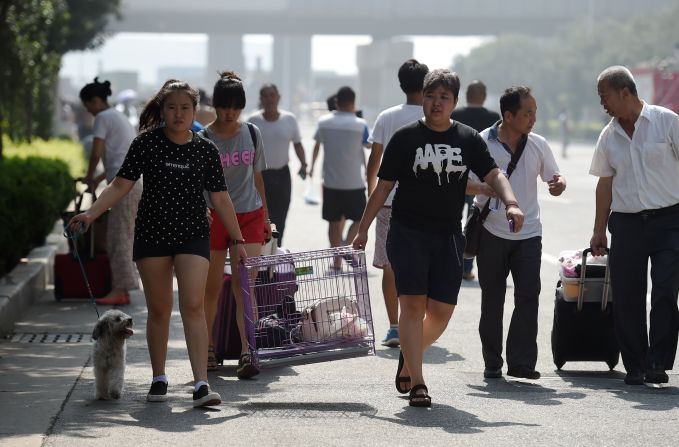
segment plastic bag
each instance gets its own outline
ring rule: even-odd
[[[304,200],[306,204],[313,205],[318,205],[320,202],[316,188],[315,188],[311,177],[307,177],[306,183],[307,183],[306,189],[304,195]]]

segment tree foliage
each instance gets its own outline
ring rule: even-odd
[[[3,62],[0,66],[0,160],[2,156],[2,134],[6,133],[12,140],[29,140],[35,136],[47,138],[51,131],[52,117],[61,58],[68,51],[92,48],[103,43],[105,26],[110,18],[119,14],[120,0],[3,0],[0,5],[0,58]]]
[[[507,86],[518,84],[528,85],[532,88],[538,101],[540,116],[555,117],[561,108],[568,108],[572,117],[579,119],[598,116],[598,97],[596,93],[596,77],[605,68],[612,65],[624,65],[631,68],[645,62],[656,62],[673,55],[679,44],[679,4],[669,8],[657,11],[622,22],[610,20],[592,21],[585,19],[566,24],[550,38],[540,38],[522,35],[504,35],[471,51],[469,55],[455,59],[453,66],[464,82],[479,79],[483,80],[492,92],[500,92]]]

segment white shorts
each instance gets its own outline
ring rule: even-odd
[[[386,266],[390,265],[387,254],[386,247],[386,240],[389,229],[392,210],[391,207],[382,207],[378,212],[376,218],[375,243],[375,249],[374,253],[373,266],[379,268],[383,268]]]

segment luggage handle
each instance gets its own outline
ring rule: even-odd
[[[97,196],[96,191],[92,190],[93,191],[88,191],[87,189],[81,193],[78,193],[78,190],[76,186],[75,191],[74,203],[75,205],[75,214],[79,214],[81,211],[81,207],[84,196],[87,191],[92,195],[92,200],[93,202],[97,200]],[[74,180],[75,185],[81,183],[89,188],[89,186],[84,183],[83,179],[85,178],[81,177]]]
[[[74,179],[74,199],[73,197],[74,205],[74,215],[78,215],[82,212],[81,208],[83,199],[84,199],[85,192],[84,190],[81,194],[78,190],[77,185],[80,183],[84,184],[82,176],[78,178]],[[90,250],[89,257],[90,259],[94,258],[95,253],[94,244],[94,233],[93,229],[90,229],[89,234],[90,244],[89,242]],[[96,192],[91,192],[93,197],[93,201],[96,201]],[[75,238],[72,243],[76,244]],[[66,226],[67,222],[64,222],[64,226]],[[74,258],[76,257],[74,253]]]
[[[581,311],[584,300],[584,295],[587,261],[587,255],[592,252],[592,248],[586,248],[582,253],[581,274],[579,280],[579,291],[577,305],[577,311]],[[601,310],[604,312],[608,304],[608,294],[610,282],[610,272],[608,264],[608,257],[606,260],[606,268],[604,277],[603,294],[601,302]],[[608,248],[605,249],[607,256],[610,251]]]

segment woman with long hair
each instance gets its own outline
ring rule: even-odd
[[[117,175],[89,210],[74,217],[69,224],[70,231],[86,228],[103,212],[120,201],[143,175],[145,184],[136,221],[133,255],[141,276],[148,310],[147,327],[147,340],[154,377],[146,401],[155,402],[166,400],[168,381],[165,370],[170,319],[173,305],[173,270],[177,279],[180,311],[183,323],[187,347],[195,381],[193,397],[193,406],[217,406],[221,401],[219,394],[210,390],[207,380],[207,356],[208,334],[205,322],[203,299],[209,264],[209,228],[203,191],[207,190],[214,211],[238,241],[242,238],[220,166],[219,154],[214,145],[190,131],[198,101],[198,93],[185,82],[170,79],[147,104],[140,117],[140,134],[133,142]],[[235,263],[244,260],[247,255],[240,244],[232,254]]]

